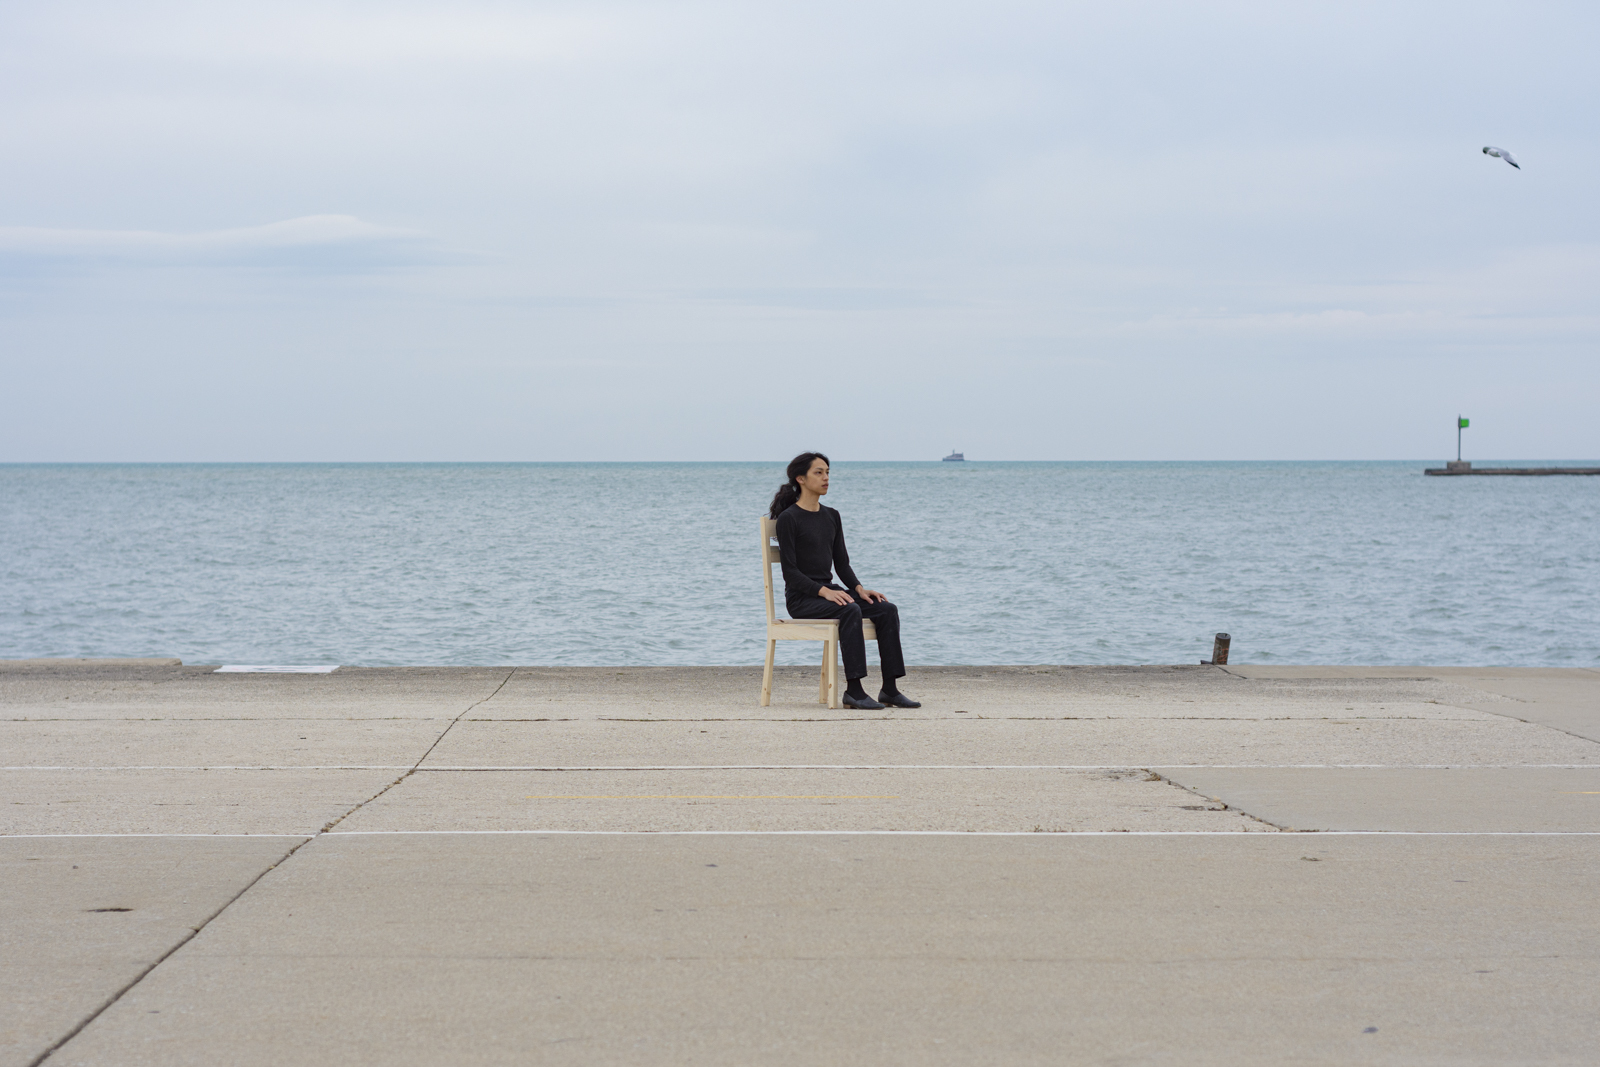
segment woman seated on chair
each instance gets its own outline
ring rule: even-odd
[[[821,453],[807,452],[795,457],[787,467],[787,481],[773,497],[769,515],[775,520],[788,612],[794,619],[838,619],[839,645],[848,686],[841,700],[852,709],[875,710],[888,706],[914,709],[922,705],[899,692],[896,681],[906,675],[900,641],[898,608],[879,592],[863,587],[850,567],[839,512],[820,503],[829,488],[829,460]],[[867,670],[862,618],[871,619],[876,630],[883,682],[876,701],[868,695],[861,684]],[[833,583],[834,570],[846,587]]]

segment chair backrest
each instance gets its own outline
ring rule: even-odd
[[[762,565],[766,608],[768,623],[776,621],[774,595],[774,588],[771,565],[780,561],[779,549],[773,542],[776,537],[776,520],[764,516],[759,519],[763,563]]]

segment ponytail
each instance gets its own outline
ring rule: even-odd
[[[771,503],[769,511],[769,517],[775,519],[790,507],[796,503],[799,497],[798,487],[791,481],[779,487]]]
[[[777,491],[772,500],[769,511],[769,517],[774,520],[800,499],[800,491],[795,479],[805,476],[815,460],[820,458],[826,463],[831,463],[826,455],[819,452],[805,452],[797,456],[787,465],[787,480]]]

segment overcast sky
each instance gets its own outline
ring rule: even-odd
[[[935,459],[954,446],[975,459],[1453,458],[1455,415],[1468,414],[1467,458],[1600,458],[1600,217],[1599,10],[1594,4],[905,2],[447,3],[8,2],[0,15],[0,461],[776,459],[818,447],[841,459]],[[1522,171],[1480,153],[1491,143],[1515,152]]]

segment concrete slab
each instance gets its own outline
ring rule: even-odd
[[[819,770],[699,770],[648,772],[418,772],[340,824],[339,831],[514,830],[645,831],[815,831],[840,830],[995,832],[1179,830],[1192,831],[1268,831],[1272,828],[1215,805],[1198,803],[1194,795],[1140,771],[901,770],[871,771]]]
[[[764,708],[683,703],[642,708],[624,703],[545,706],[491,702],[475,707],[468,715],[473,720],[519,722],[556,721],[753,721],[757,722],[948,721],[957,716],[997,719],[1251,719],[1376,718],[1482,719],[1496,714],[1433,700],[1401,700],[1378,702],[1323,696],[1312,699],[1275,699],[1271,694],[1247,693],[1229,699],[1203,698],[1191,700],[1100,697],[1068,703],[1039,700],[995,703],[968,692],[973,699],[939,701],[931,696],[921,709],[890,709],[868,712],[793,703]],[[1521,705],[1509,697],[1494,701],[1513,712]],[[1479,699],[1491,694],[1473,693]]]
[[[521,667],[494,699],[503,703],[557,701],[577,703],[616,699],[641,704],[721,700],[725,691],[752,702],[759,699],[761,670],[758,664],[744,667]],[[1182,688],[1188,696],[1198,687],[1219,690],[1243,687],[1239,679],[1212,668],[1180,666],[1120,667],[1037,666],[1000,666],[912,667],[910,679],[926,689],[950,682],[984,682],[988,690],[1000,698],[1027,697],[1042,690],[1150,694],[1166,687]],[[815,691],[817,667],[778,667],[774,690],[803,704],[808,696],[805,687],[808,682]]]
[[[925,707],[919,711],[894,711],[893,718],[939,717],[961,711],[974,714],[1009,715],[1043,714],[1076,717],[1176,715],[1231,717],[1307,714],[1331,704],[1450,703],[1449,697],[1487,698],[1487,693],[1431,677],[1325,680],[1250,680],[1210,667],[915,667],[904,685]],[[780,668],[776,673],[772,706],[759,708],[760,668],[522,668],[490,699],[472,710],[477,718],[608,718],[623,714],[634,717],[853,719],[863,715],[847,709],[830,711],[815,703],[817,673],[809,668]]]
[[[401,773],[389,770],[341,771],[270,770],[66,771],[0,771],[0,835],[33,834],[312,834],[378,793]]]
[[[144,703],[100,703],[89,699],[55,704],[23,703],[0,705],[0,722],[96,722],[139,721],[176,723],[187,722],[236,722],[275,720],[287,722],[338,721],[452,720],[461,714],[471,703],[439,701],[396,703],[350,701],[339,703],[285,703],[238,701],[217,704],[191,703],[170,706],[154,700]]]
[[[167,669],[45,669],[0,671],[0,718],[90,718],[379,717],[458,714],[468,706],[478,718],[601,718],[710,717],[852,719],[861,713],[827,710],[814,702],[815,674],[808,669],[780,668],[773,707],[758,707],[760,668],[516,668],[343,668],[331,675],[215,675],[207,667]],[[922,711],[895,711],[898,718],[940,717],[956,713],[1080,717],[1287,717],[1319,715],[1330,705],[1452,705],[1501,700],[1514,709],[1518,700],[1439,678],[1242,678],[1212,667],[1072,667],[918,667],[906,687],[926,704]]]
[[[8,767],[149,767],[330,766],[373,765],[410,767],[449,726],[451,718],[417,718],[392,720],[173,720],[47,721],[0,722],[0,749]]]
[[[1600,832],[1600,769],[1496,768],[1433,770],[1390,767],[1369,769],[1318,769],[1218,768],[1166,771],[1172,781],[1281,827],[1302,830],[1469,832]]]
[[[97,694],[120,694],[112,700],[125,700],[129,693],[150,695],[163,680],[204,673],[204,669],[189,668],[159,669],[87,669],[69,670],[37,667],[0,670],[0,712],[10,718],[16,708],[33,707],[53,708],[57,704],[91,700]]]
[[[1600,742],[1600,670],[1559,668],[1475,668],[1257,667],[1247,666],[1227,669],[1247,679],[1278,683],[1316,679],[1324,683],[1355,678],[1374,678],[1389,670],[1405,673],[1432,672],[1439,680],[1466,692],[1439,693],[1444,702],[1467,708],[1480,709],[1567,731]]]
[[[1581,667],[1550,667],[1389,665],[1272,665],[1232,663],[1220,669],[1232,675],[1253,680],[1327,680],[1331,679],[1362,680],[1418,680],[1441,679],[1474,680],[1504,678],[1567,678],[1591,675],[1600,680],[1600,669]]]
[[[853,765],[917,764],[1103,765],[1135,767],[1184,764],[1499,764],[1600,762],[1600,744],[1498,715],[1466,718],[1394,719],[1355,718],[1258,720],[1166,719],[997,720],[976,718],[764,722],[678,719],[642,722],[461,721],[452,729],[428,757],[427,766],[617,766],[794,764]]]
[[[0,671],[28,668],[91,668],[126,667],[177,667],[183,665],[181,659],[174,657],[139,657],[107,658],[57,657],[41,657],[18,659],[0,659]]]
[[[811,670],[789,671],[772,708],[757,708],[759,668],[342,670],[327,676],[213,675],[204,667],[95,666],[0,669],[0,749],[54,765],[214,763],[300,766],[288,771],[0,771],[0,832],[308,834],[359,809],[245,894],[49,1063],[662,1061],[1366,1063],[1589,1062],[1596,1035],[1595,838],[1291,835],[1132,768],[1211,764],[1237,803],[1330,826],[1488,830],[1589,827],[1600,796],[1600,745],[1557,715],[1585,711],[1593,672],[1327,669],[1244,677],[1217,668],[917,668],[909,684],[926,708],[870,717],[811,704]],[[429,766],[763,764],[769,769],[559,773],[424,769],[362,808],[404,772],[303,770],[362,758],[411,764],[458,715]],[[1032,830],[1150,830],[1175,836],[1055,837]],[[768,838],[608,831],[807,830]],[[795,763],[910,764],[897,769],[796,771]],[[1396,766],[1440,763],[1513,769],[1419,773]],[[935,834],[836,836],[842,829],[927,829]],[[1112,765],[1113,771],[1023,769],[1037,762]],[[1589,764],[1565,778],[1537,778],[1543,763]],[[457,833],[542,826],[593,834]],[[1383,764],[1382,771],[1297,769],[1305,764]],[[312,855],[303,881],[278,883]],[[979,762],[1013,769],[936,770]],[[192,956],[219,929],[214,953]]]
[[[1472,679],[1472,686],[1498,696],[1515,699],[1519,703],[1510,708],[1490,700],[1461,701],[1461,705],[1509,716],[1557,729],[1600,742],[1600,671],[1591,678],[1575,672],[1564,676],[1510,677]]]
[[[465,702],[424,702],[397,704],[351,702],[337,705],[322,705],[237,702],[216,705],[190,704],[178,707],[167,707],[155,702],[143,705],[93,703],[85,701],[54,706],[17,704],[0,707],[0,722],[105,722],[130,721],[180,723],[185,722],[216,722],[281,721],[286,723],[360,721],[384,722],[406,720],[452,720],[468,706]],[[1457,714],[1472,714],[1463,709]]]
[[[102,838],[50,839],[0,838],[0,977],[0,1067],[28,1065],[181,942],[304,838],[154,839]]]
[[[956,837],[320,837],[275,871],[65,1047],[51,1062],[75,1065],[350,1064],[949,1064],[1588,1064],[1600,1042],[1600,924],[1591,903],[1600,854],[1586,838],[1315,838],[1279,834],[1168,838]]]
[[[436,714],[448,709],[452,716],[489,697],[511,674],[513,668],[344,668],[327,675],[271,674],[214,674],[214,666],[172,668],[20,668],[0,672],[0,709],[72,707],[75,703],[95,707],[102,716],[121,705],[140,718],[153,709],[159,717],[223,717],[233,713],[259,718],[272,714],[381,716],[420,706]]]

